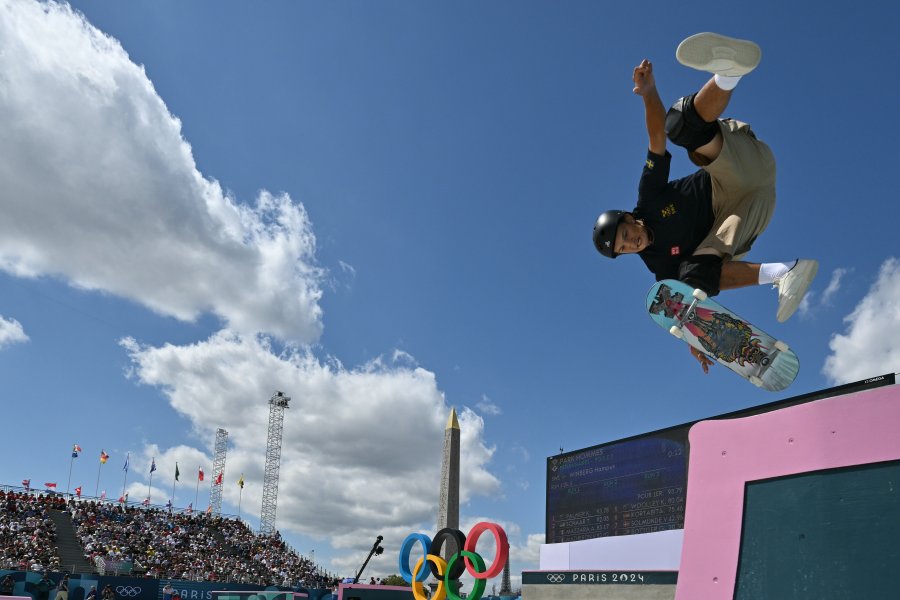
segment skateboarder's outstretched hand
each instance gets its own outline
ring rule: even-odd
[[[653,68],[652,64],[649,60],[645,59],[633,70],[633,81],[635,85],[633,92],[638,95],[643,96],[655,89],[655,79],[653,73]]]
[[[709,367],[715,363],[707,355],[691,346],[688,347],[691,353],[701,364],[703,371],[708,374],[709,370]]]

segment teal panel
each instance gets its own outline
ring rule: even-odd
[[[900,598],[900,494],[900,460],[839,469],[813,472],[747,484],[740,556],[734,599],[741,600],[776,598],[780,600],[890,598]]]

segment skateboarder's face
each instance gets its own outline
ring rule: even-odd
[[[614,250],[618,254],[636,253],[642,251],[649,245],[650,241],[649,232],[646,227],[636,222],[630,215],[626,215],[618,226],[617,230]]]

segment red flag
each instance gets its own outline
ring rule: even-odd
[[[22,484],[26,489],[30,489],[30,479],[23,479]]]
[[[82,492],[82,487],[80,486],[75,488],[75,492],[78,498],[79,497],[80,499]]]
[[[220,472],[217,476],[215,480],[215,485],[219,485],[222,484],[223,478],[223,472]]]
[[[54,490],[57,486],[58,485],[54,482],[55,483],[46,483],[45,481],[45,487],[50,488],[54,488]]]
[[[204,479],[204,473],[202,467],[203,466],[199,467],[198,478],[199,481],[203,481]]]
[[[144,499],[142,504],[145,506],[149,506],[150,502],[150,498],[148,497]]]
[[[118,500],[119,503],[123,503],[125,502],[125,498],[124,496],[120,496]]]

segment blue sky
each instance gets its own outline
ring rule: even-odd
[[[897,370],[900,363],[900,281],[893,178],[898,90],[889,59],[897,55],[896,9],[798,3],[721,4],[713,16],[703,3],[633,5],[592,2],[270,2],[265,4],[92,1],[44,10],[30,0],[1,0],[0,10],[0,182],[4,191],[0,227],[0,390],[6,415],[0,481],[67,484],[72,443],[85,450],[73,465],[71,486],[94,492],[100,449],[111,455],[98,483],[111,496],[121,494],[124,456],[131,452],[130,498],[146,496],[150,460],[156,458],[152,497],[161,504],[171,495],[175,461],[182,473],[175,504],[194,502],[196,467],[211,473],[215,428],[230,430],[224,509],[237,513],[237,477],[245,473],[242,514],[254,521],[260,507],[268,397],[278,388],[289,394],[277,525],[296,548],[341,574],[354,574],[376,534],[385,535],[386,554],[369,565],[372,574],[396,573],[395,552],[408,531],[434,531],[442,433],[451,406],[459,411],[463,434],[463,524],[486,518],[506,524],[513,547],[513,574],[536,566],[543,528],[546,456]],[[650,321],[642,306],[653,279],[635,256],[606,261],[593,250],[589,232],[602,209],[632,207],[647,143],[640,99],[631,92],[631,70],[645,57],[654,62],[658,87],[666,104],[699,88],[706,76],[678,65],[673,52],[682,37],[705,30],[756,40],[764,50],[761,67],[740,83],[727,114],[751,123],[778,158],[778,208],[748,259],[765,262],[814,257],[822,264],[806,305],[785,325],[775,322],[776,294],[767,287],[722,293],[721,302],[792,345],[801,359],[801,374],[786,394],[766,394],[718,366],[705,377],[685,348]],[[683,152],[673,148],[673,178],[692,172]]]

